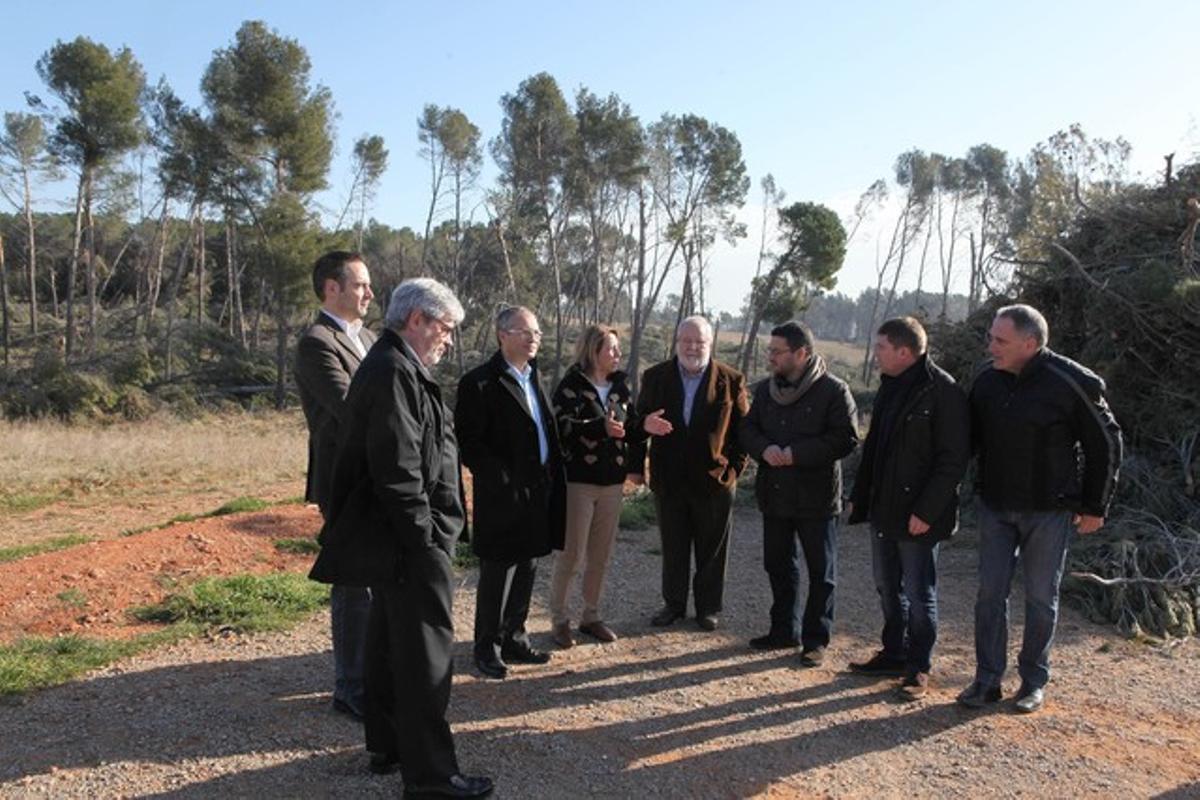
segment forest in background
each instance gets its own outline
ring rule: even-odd
[[[750,180],[736,132],[695,114],[678,112],[644,123],[619,96],[581,88],[569,97],[547,72],[531,76],[501,98],[502,124],[489,138],[454,106],[429,103],[416,119],[415,139],[395,143],[369,133],[354,140],[351,175],[329,174],[336,139],[334,97],[313,76],[304,46],[253,20],[242,25],[200,76],[202,105],[189,108],[163,79],[151,86],[135,53],[80,37],[50,45],[35,66],[42,85],[29,88],[27,107],[5,111],[0,140],[0,285],[3,343],[0,404],[6,417],[146,417],[163,406],[184,414],[205,404],[288,402],[293,337],[313,313],[310,266],[318,253],[337,246],[363,252],[381,299],[406,276],[431,275],[453,287],[467,310],[467,322],[440,377],[448,383],[491,349],[491,322],[498,307],[516,301],[533,307],[546,331],[543,371],[555,378],[568,360],[572,336],[587,321],[619,322],[627,331],[630,375],[669,352],[676,321],[690,313],[711,314],[727,343],[722,355],[752,374],[760,371],[758,333],[785,319],[801,316],[825,339],[856,342],[864,352],[858,379],[869,384],[871,335],[882,318],[915,312],[931,330],[935,355],[962,380],[970,380],[994,307],[1017,299],[1035,304],[1051,321],[1051,346],[1104,375],[1130,445],[1112,525],[1074,550],[1075,574],[1066,589],[1097,614],[1136,634],[1195,634],[1200,600],[1200,523],[1195,482],[1200,406],[1200,287],[1195,242],[1200,215],[1200,163],[1167,155],[1160,177],[1148,185],[1128,178],[1129,143],[1095,138],[1071,124],[1019,156],[982,142],[957,157],[910,148],[842,216],[820,203],[790,200],[769,174]],[[428,165],[424,219],[379,221],[372,200],[393,147],[416,146]],[[706,292],[721,239],[752,247],[759,256],[739,314],[714,314]],[[853,299],[834,291],[848,243],[883,224],[873,286]],[[46,188],[64,177],[76,186],[73,208],[64,212]],[[316,207],[315,194],[338,185],[345,203],[333,211]],[[764,214],[752,227],[734,216],[753,194]],[[480,180],[485,157],[497,167],[493,185]]]

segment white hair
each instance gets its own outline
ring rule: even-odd
[[[393,290],[384,318],[385,326],[398,331],[404,328],[413,312],[419,311],[429,317],[447,321],[457,325],[464,319],[465,313],[459,301],[452,291],[443,284],[431,278],[422,277],[405,280]]]
[[[676,337],[678,337],[683,328],[688,325],[692,325],[698,328],[708,341],[711,342],[714,336],[714,330],[712,325],[706,317],[699,315],[692,315],[681,320],[676,330]]]

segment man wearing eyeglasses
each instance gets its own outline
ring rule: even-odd
[[[858,444],[856,404],[845,382],[829,373],[808,327],[792,320],[772,329],[767,352],[771,376],[755,387],[753,404],[740,429],[741,444],[760,463],[756,481],[756,498],[763,515],[763,556],[773,595],[769,632],[750,641],[754,649],[782,649],[802,645],[800,660],[804,668],[822,665],[832,632],[837,564],[836,534],[842,499],[841,459],[850,454]],[[801,551],[808,570],[808,593],[802,606],[799,593]]]
[[[458,451],[440,386],[430,372],[451,345],[453,329],[465,316],[459,301],[447,287],[428,277],[405,280],[393,291],[385,317],[385,332],[366,356],[350,385],[330,483],[330,509],[321,536],[322,549],[309,577],[323,582],[372,587],[367,646],[365,733],[371,773],[401,772],[406,797],[479,797],[491,793],[494,783],[487,777],[461,775],[446,713],[452,686],[453,609],[454,587],[452,558],[466,517],[461,503]]]
[[[471,470],[473,481],[472,546],[480,561],[474,632],[474,661],[481,675],[495,679],[506,678],[511,663],[544,664],[550,660],[549,654],[531,647],[526,626],[536,571],[536,559],[563,547],[565,530],[565,474],[553,410],[540,385],[536,359],[542,336],[536,316],[525,307],[510,307],[497,314],[496,328],[499,348],[490,360],[465,374],[459,383],[454,422],[464,464]]]
[[[736,480],[748,462],[737,436],[738,425],[748,408],[744,376],[732,367],[712,359],[713,329],[708,320],[700,316],[685,317],[676,330],[676,357],[648,368],[642,376],[642,387],[637,402],[640,416],[657,414],[670,423],[670,432],[649,442],[650,486],[654,494],[662,546],[662,593],[664,605],[650,620],[654,626],[666,626],[686,616],[692,561],[696,568],[691,580],[696,622],[702,631],[716,630],[722,608]],[[636,456],[632,466],[640,467],[645,459]]]

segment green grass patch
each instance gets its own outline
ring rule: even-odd
[[[210,517],[221,516],[236,513],[262,511],[272,506],[274,504],[260,498],[243,496],[234,499],[224,504],[206,515]]]
[[[186,632],[182,629],[171,628],[163,631],[144,635],[128,641],[107,641],[73,635],[53,637],[26,637],[10,645],[0,646],[0,697],[58,685],[69,681],[87,672],[107,665],[117,660],[178,639]]]
[[[79,589],[73,587],[57,594],[56,598],[65,604],[77,608],[81,608],[87,605],[87,596]]]
[[[304,496],[294,496],[275,501],[274,505],[284,506],[287,505],[304,505],[307,501]]]
[[[460,540],[456,543],[456,551],[452,562],[455,568],[467,570],[478,566],[478,557],[475,555],[469,542]]]
[[[320,550],[320,545],[314,538],[281,538],[274,541],[274,546],[278,551],[286,553],[302,555],[307,554],[317,554]]]
[[[203,519],[222,516],[237,513],[261,511],[271,507],[277,504],[255,497],[242,496],[229,501],[217,508],[208,512],[200,513],[186,513],[175,516],[162,525],[146,527],[123,532],[122,535],[132,535],[149,530],[167,527],[174,524],[191,522]]]
[[[648,491],[644,490],[626,497],[623,502],[618,525],[622,528],[637,530],[649,529],[657,524],[657,517],[652,494]]]
[[[12,561],[27,557],[64,549],[92,541],[92,537],[75,534],[74,535],[62,536],[37,543],[25,545],[19,545],[0,549],[0,563]]]
[[[329,602],[329,587],[312,581],[303,576],[289,573],[278,573],[269,575],[247,575],[203,579],[184,590],[170,595],[159,603],[133,609],[130,613],[138,621],[171,624],[188,624],[204,629],[222,628],[240,632],[279,631]]]
[[[34,493],[5,493],[0,495],[0,513],[20,513],[32,511],[49,505],[60,499],[60,494]]]

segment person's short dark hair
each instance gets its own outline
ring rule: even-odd
[[[1044,316],[1035,307],[1025,304],[1014,304],[998,309],[995,316],[999,318],[1006,318],[1010,320],[1017,332],[1023,336],[1032,337],[1041,348],[1049,344],[1049,333],[1048,324]]]
[[[923,355],[927,349],[927,333],[919,321],[910,315],[886,320],[880,326],[877,331],[877,335],[885,336],[894,348],[905,347],[915,356]]]
[[[365,263],[363,256],[359,253],[350,251],[334,250],[326,253],[317,259],[314,265],[312,275],[313,288],[316,295],[321,301],[325,301],[325,284],[327,280],[335,280],[343,289],[348,275],[348,265],[357,262]]]
[[[815,341],[812,331],[803,323],[795,320],[791,320],[777,326],[771,330],[771,336],[783,338],[787,341],[789,349],[794,351],[804,347],[811,353],[815,350]]]

